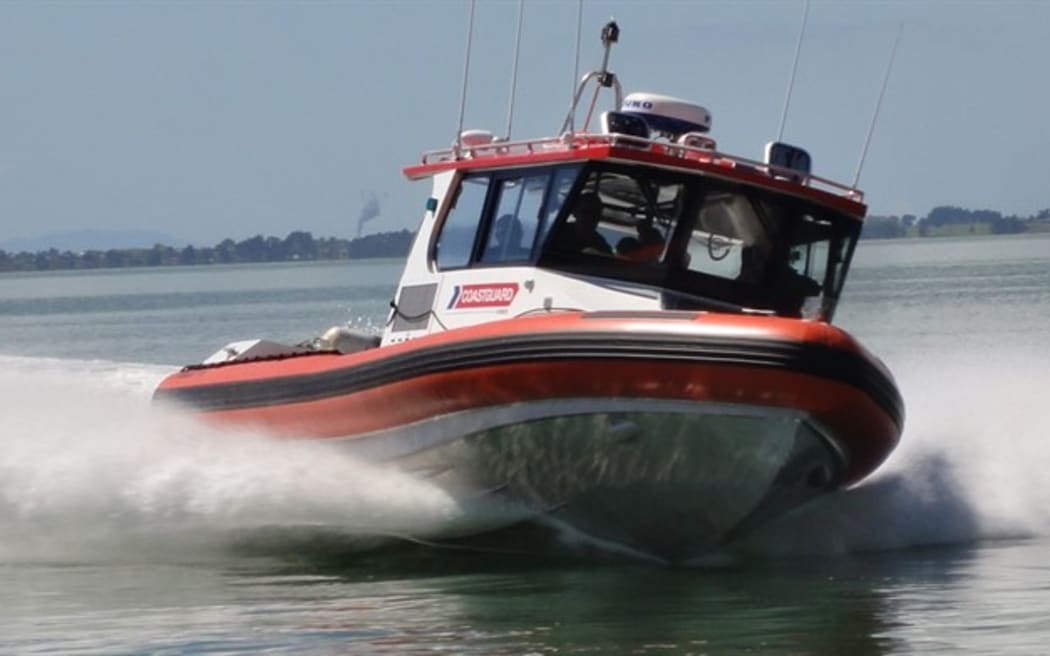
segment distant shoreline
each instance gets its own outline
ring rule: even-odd
[[[200,247],[188,246],[181,248],[157,244],[150,248],[91,249],[82,251],[50,249],[46,251],[10,253],[0,250],[0,273],[20,272],[85,270],[154,267],[191,266],[223,264],[357,260],[406,257],[414,237],[414,232],[406,230],[373,234],[350,240],[332,237],[314,238],[309,232],[295,231],[284,238],[256,236],[239,242],[227,239],[212,247]]]
[[[406,257],[416,234],[408,229],[369,235],[349,240],[332,237],[315,238],[310,232],[294,231],[284,238],[256,236],[237,242],[229,238],[211,247],[186,246],[181,248],[157,244],[150,248],[133,248],[93,249],[78,251],[51,249],[43,251],[10,253],[0,250],[0,274],[13,272],[57,271],[279,262],[339,261]],[[961,237],[1050,232],[1050,208],[1029,217],[1004,216],[991,210],[970,210],[949,206],[936,207],[926,217],[904,216],[870,216],[865,220],[861,240]]]
[[[998,230],[992,225],[985,223],[971,223],[929,228],[923,233],[920,228],[914,227],[903,229],[894,225],[886,229],[868,229],[870,224],[866,223],[860,238],[865,241],[880,240],[895,240],[959,238],[1029,234],[1041,234],[1050,233],[1050,221],[1034,221],[1029,224],[1022,226],[1018,229]],[[877,220],[883,217],[870,217]]]
[[[891,216],[871,215],[865,219],[861,239],[917,238],[922,237],[958,237],[1050,232],[1050,209],[1044,209],[1031,216],[1021,217],[1014,215],[1004,216],[1000,212],[991,210],[973,210],[952,206],[940,206],[932,209],[928,215],[920,218],[913,215]]]

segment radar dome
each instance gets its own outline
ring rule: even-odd
[[[662,133],[673,140],[686,133],[693,132],[709,132],[711,124],[711,115],[707,109],[694,103],[660,94],[635,92],[625,97],[621,108],[621,112],[638,116],[644,119],[652,131]]]

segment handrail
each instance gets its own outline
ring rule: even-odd
[[[863,192],[858,188],[826,178],[776,166],[764,162],[705,148],[620,134],[577,133],[571,136],[567,134],[560,137],[549,137],[509,141],[496,140],[485,144],[457,148],[449,148],[426,151],[422,154],[422,164],[426,165],[482,158],[495,158],[526,155],[538,152],[566,151],[594,146],[624,146],[658,154],[730,168],[742,167],[752,172],[767,175],[775,179],[789,180],[804,186],[835,194],[857,202],[863,202]]]

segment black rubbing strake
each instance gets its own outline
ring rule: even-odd
[[[866,392],[901,427],[903,422],[903,402],[893,381],[883,369],[861,354],[824,345],[777,340],[682,336],[662,334],[626,333],[613,337],[607,332],[590,333],[543,333],[508,336],[422,348],[376,361],[325,372],[246,381],[157,390],[153,399],[179,402],[207,411],[230,410],[278,404],[306,402],[353,393],[425,375],[473,368],[555,360],[660,360],[707,365],[743,366],[787,370],[845,383]]]

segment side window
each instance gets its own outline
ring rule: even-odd
[[[547,199],[547,203],[541,220],[540,233],[536,242],[540,247],[545,242],[553,224],[570,193],[579,173],[580,166],[558,168],[555,172]]]
[[[781,259],[771,263],[773,270],[766,276],[767,284],[776,301],[778,313],[794,316],[811,317],[819,316],[823,303],[821,297],[831,252],[831,224],[827,221],[816,219],[809,215],[802,215],[798,221],[785,261]]]
[[[789,264],[796,273],[810,278],[816,282],[824,281],[829,252],[829,241],[819,241],[808,244],[797,244],[793,246],[790,253]]]
[[[804,215],[799,225],[797,242],[791,246],[788,265],[798,274],[807,277],[818,283],[824,283],[830,253],[831,227],[829,222],[817,220],[808,215]]]
[[[477,231],[483,211],[490,181],[489,176],[481,176],[464,178],[445,219],[436,243],[435,257],[438,268],[443,269],[464,267],[469,264]]]
[[[482,262],[489,263],[512,262],[524,261],[529,259],[534,241],[539,228],[545,193],[550,174],[543,174],[506,179],[499,182],[498,197],[490,229],[481,258]]]

